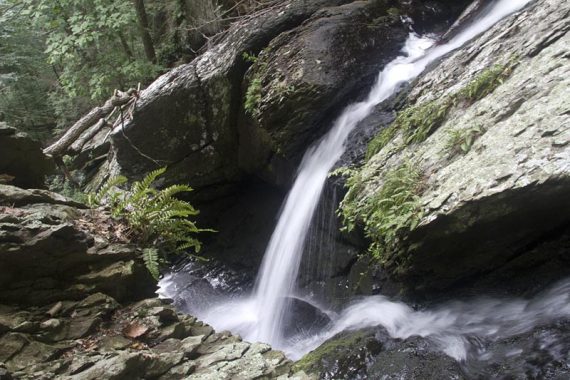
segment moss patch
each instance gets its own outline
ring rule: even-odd
[[[247,89],[245,98],[244,107],[245,112],[251,116],[255,116],[259,114],[259,104],[262,98],[262,83],[260,78],[254,77],[250,83]]]
[[[343,375],[339,378],[353,378],[353,371],[358,370],[366,365],[366,360],[368,355],[378,353],[381,349],[381,344],[375,340],[373,332],[366,330],[361,331],[340,333],[323,344],[313,351],[305,355],[302,359],[295,363],[293,370],[294,372],[303,370],[307,373],[314,373],[321,374],[327,371],[334,371],[336,375]]]
[[[511,60],[507,65],[496,65],[484,70],[472,81],[456,93],[418,105],[411,106],[400,112],[393,123],[388,127],[384,129],[369,142],[367,149],[366,160],[368,160],[376,154],[383,148],[399,133],[403,134],[405,145],[423,142],[438,128],[445,122],[450,111],[459,104],[465,104],[469,105],[483,98],[492,92],[510,76],[517,62]]]

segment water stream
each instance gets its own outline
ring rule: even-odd
[[[564,283],[547,294],[540,302],[517,300],[506,302],[494,300],[480,300],[468,303],[450,305],[431,311],[415,311],[404,304],[392,302],[381,296],[365,298],[349,306],[341,314],[330,314],[332,321],[322,332],[291,341],[283,333],[283,325],[288,305],[288,297],[294,294],[294,288],[308,231],[326,181],[328,173],[344,152],[346,141],[351,131],[380,103],[394,94],[402,84],[415,78],[423,72],[429,64],[463,45],[508,15],[523,8],[531,0],[498,0],[446,44],[436,45],[432,39],[411,34],[405,44],[402,55],[391,62],[380,72],[372,89],[365,100],[348,106],[321,140],[307,151],[299,168],[295,182],[286,199],[275,230],[268,245],[253,293],[242,298],[224,301],[200,311],[198,316],[218,329],[227,329],[240,334],[247,340],[266,342],[285,351],[293,358],[298,358],[342,330],[383,325],[393,337],[404,338],[413,335],[433,337],[447,354],[459,360],[464,360],[468,352],[466,336],[500,334],[507,335],[526,330],[543,320],[570,315],[569,298],[570,283]],[[169,286],[171,280],[168,275],[162,282],[162,294],[172,296]]]

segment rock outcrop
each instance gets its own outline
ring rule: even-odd
[[[250,173],[274,184],[286,184],[304,150],[320,135],[341,106],[364,92],[381,66],[397,55],[412,25],[422,31],[441,31],[450,24],[467,2],[378,1],[324,0],[314,1],[288,0],[241,20],[230,28],[222,40],[190,63],[178,67],[160,77],[141,93],[131,118],[111,133],[105,130],[95,135],[89,129],[84,135],[94,136],[86,142],[84,136],[80,137],[81,146],[72,146],[74,154],[78,155],[77,165],[85,168],[88,173],[88,188],[95,188],[109,175],[121,173],[130,178],[138,178],[159,166],[168,166],[167,183],[188,182],[196,189],[195,198],[217,199],[235,191],[239,181]]]
[[[233,336],[228,332],[217,333],[209,326],[188,315],[179,314],[168,302],[154,298],[143,299],[153,295],[156,285],[144,266],[137,249],[122,236],[124,230],[103,211],[88,209],[78,203],[45,190],[27,190],[0,184],[0,379],[7,379],[178,379],[310,379],[302,372],[292,373],[291,363],[282,352],[274,351],[266,344],[243,342],[239,336]]]
[[[391,139],[359,169],[345,206],[372,210],[389,174],[410,164],[421,172],[417,185],[419,224],[400,236],[394,249],[387,249],[381,257],[381,270],[411,293],[442,291],[458,285],[472,284],[488,277],[501,278],[501,273],[510,275],[502,280],[516,282],[519,275],[540,272],[546,282],[567,273],[570,266],[565,250],[570,219],[570,161],[569,54],[570,5],[565,1],[540,0],[518,14],[504,20],[466,47],[446,58],[433,70],[417,80],[408,97],[408,111],[413,113],[446,104],[446,99],[454,99],[451,106],[442,111],[447,116],[434,127],[423,141],[406,142],[406,131],[396,131]],[[372,229],[368,229],[371,239],[382,239]],[[362,223],[365,214],[356,217]],[[498,71],[500,78],[491,79]]]
[[[24,133],[1,122],[0,123],[0,183],[6,183],[25,188],[44,188],[45,177],[53,172],[55,168],[54,163],[46,156],[42,152],[40,143],[34,140]]]
[[[459,363],[439,350],[434,344],[421,337],[411,337],[405,340],[391,338],[383,327],[379,327],[341,333],[323,343],[320,347],[308,354],[295,364],[295,369],[302,369],[308,373],[317,374],[320,379],[407,379],[411,380],[462,379],[466,378]]]
[[[127,299],[135,300],[152,295],[153,287],[145,267],[139,259],[140,254],[135,247],[120,239],[109,216],[96,210],[91,210],[78,203],[46,190],[24,190],[10,185],[0,185],[0,304],[41,305],[63,299],[74,300],[83,298],[93,293],[102,291],[121,301]]]

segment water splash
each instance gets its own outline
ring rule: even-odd
[[[528,305],[521,301],[513,301],[496,319],[494,307],[500,307],[495,302],[474,304],[473,308],[462,306],[465,310],[461,312],[453,308],[429,312],[415,312],[406,305],[392,302],[381,296],[368,298],[347,308],[335,321],[332,327],[316,335],[292,342],[283,339],[282,328],[288,297],[292,294],[308,230],[324,186],[328,173],[344,152],[346,140],[353,129],[372,112],[374,107],[394,94],[402,84],[415,78],[423,72],[429,64],[463,45],[508,15],[521,9],[532,0],[499,0],[494,3],[473,22],[447,43],[435,47],[432,39],[411,34],[403,48],[404,55],[395,59],[382,70],[366,100],[348,106],[320,142],[307,151],[299,168],[295,182],[287,198],[265,254],[254,293],[251,297],[229,300],[211,307],[198,315],[217,329],[226,329],[239,333],[247,339],[267,342],[296,358],[315,347],[334,334],[345,329],[382,325],[395,337],[404,337],[412,335],[433,336],[440,340],[444,351],[459,360],[465,355],[463,334],[478,326],[478,333],[488,334],[488,330],[484,330],[484,325],[493,326],[507,315],[511,315],[510,323],[521,318]],[[162,283],[165,289],[170,281],[168,277]],[[473,318],[480,320],[480,324],[474,324]]]
[[[413,34],[408,39],[404,48],[405,56],[399,57],[387,65],[379,75],[374,86],[365,101],[348,106],[334,124],[332,128],[319,143],[307,151],[300,166],[296,180],[286,200],[276,228],[272,236],[261,267],[254,297],[259,322],[251,338],[280,346],[282,337],[281,325],[283,321],[287,296],[292,294],[308,230],[324,186],[328,173],[345,151],[345,143],[351,131],[366,117],[371,113],[374,107],[394,94],[402,83],[410,81],[423,72],[428,65],[444,55],[462,46],[471,39],[485,31],[507,15],[522,8],[530,0],[501,0],[495,4],[469,26],[445,44],[429,49],[434,43],[432,39],[419,37]]]

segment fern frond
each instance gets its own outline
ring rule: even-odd
[[[158,249],[154,248],[144,248],[143,251],[143,260],[147,269],[154,279],[158,281],[160,276],[159,263],[159,254]]]

